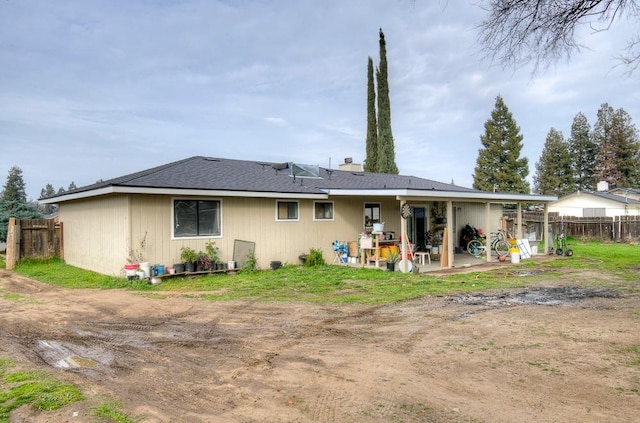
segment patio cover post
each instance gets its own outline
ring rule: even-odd
[[[519,200],[517,203],[517,226],[516,239],[523,239],[523,229],[522,208],[522,204]]]
[[[544,254],[549,251],[550,244],[549,243],[549,215],[548,217],[549,211],[549,205],[548,203],[544,203],[544,207],[543,228],[543,239],[545,251],[541,252]]]
[[[491,203],[486,201],[485,206],[485,210],[484,214],[485,218],[485,229],[486,259],[487,263],[492,261],[491,246],[491,232],[490,234],[491,223],[490,219],[491,215]]]
[[[407,219],[401,216],[400,221],[401,219],[401,258],[400,265],[401,269],[400,269],[403,273],[407,273],[408,269],[407,270],[408,264],[408,259],[406,254],[408,245],[407,232]],[[406,200],[401,200],[400,209],[401,211],[406,203]]]
[[[454,245],[455,239],[453,231],[453,200],[448,200],[446,204],[446,228],[448,235],[448,241],[446,247],[448,248],[444,252],[447,256],[447,262],[445,267],[449,267],[449,268],[454,266]],[[440,264],[443,264],[442,259]]]

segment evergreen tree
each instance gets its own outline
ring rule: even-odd
[[[2,199],[10,202],[14,201],[23,204],[27,203],[27,198],[22,170],[18,166],[13,166],[9,171],[6,183],[4,187]]]
[[[73,181],[69,184],[68,191],[71,191],[76,189],[77,187]]]
[[[367,96],[367,127],[366,150],[366,158],[364,166],[364,170],[368,172],[376,172],[377,170],[378,137],[377,132],[377,123],[375,103],[376,99],[375,86],[374,81],[373,62],[371,56],[368,59],[368,73]]]
[[[533,178],[534,182],[534,191],[539,194],[546,195],[555,195],[559,197],[573,192],[574,184],[573,173],[571,169],[571,159],[567,144],[564,140],[562,133],[554,128],[551,128],[547,136],[543,150],[540,158],[536,165],[536,173]]]
[[[41,200],[52,196],[55,195],[56,191],[55,190],[51,184],[47,184],[41,191],[40,196]],[[42,212],[46,215],[48,215],[55,212],[56,211],[56,207],[54,205],[50,204],[45,204],[42,208]]]
[[[522,142],[523,138],[517,125],[501,96],[498,95],[490,118],[485,123],[485,134],[480,137],[483,147],[479,151],[474,174],[473,188],[486,191],[498,190],[502,192],[523,193],[527,194],[531,191],[526,179],[528,172],[528,161],[526,157],[521,158],[520,153],[523,146]]]
[[[383,32],[380,28],[379,36],[380,54],[380,63],[376,73],[378,90],[378,140],[377,163],[377,172],[392,174],[399,174],[395,159],[395,149],[391,126],[391,113],[389,93],[386,51],[386,44]]]
[[[60,188],[59,186],[59,190],[58,188],[57,194],[61,194],[65,192],[65,189],[61,186]]]
[[[568,149],[572,162],[571,167],[575,184],[575,189],[581,191],[590,191],[595,189],[596,180],[595,175],[595,167],[597,147],[592,138],[590,125],[585,115],[580,112],[574,118],[571,128],[571,135],[568,141]]]
[[[615,110],[605,102],[598,111],[596,124],[594,125],[593,138],[599,148],[596,159],[596,176],[599,181],[607,181],[610,187],[623,187],[636,186],[640,181],[640,165],[638,132],[633,123],[629,114],[622,108]]]

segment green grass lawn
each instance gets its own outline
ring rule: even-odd
[[[593,269],[604,273],[603,277],[592,279],[589,283],[607,285],[612,278],[633,281],[640,266],[640,246],[625,244],[586,243],[570,240],[568,246],[574,250],[574,257],[559,257],[553,261],[539,264],[529,260],[523,260],[520,265],[510,267],[507,273],[504,269],[443,276],[394,272],[386,272],[380,269],[358,268],[343,266],[319,266],[315,267],[285,266],[277,270],[265,270],[252,273],[218,274],[199,276],[165,278],[160,285],[150,285],[143,281],[128,282],[123,278],[102,275],[70,266],[56,259],[42,261],[26,260],[19,263],[15,272],[33,279],[66,288],[115,289],[156,292],[157,297],[168,291],[215,301],[246,299],[295,302],[381,304],[433,295],[445,295],[460,292],[523,286],[544,278],[562,277],[561,268]],[[526,279],[514,273],[519,271],[529,274]]]

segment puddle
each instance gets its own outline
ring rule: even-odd
[[[90,348],[72,344],[67,342],[54,340],[37,340],[35,347],[35,351],[45,362],[53,367],[65,370],[80,369],[90,369],[102,364],[107,364],[112,361],[112,357],[110,353],[103,351],[99,348]]]
[[[450,298],[449,301],[467,305],[503,306],[528,304],[552,306],[574,304],[592,298],[617,298],[619,294],[615,291],[607,289],[596,289],[576,287],[559,287],[557,288],[538,288],[524,291],[506,292],[494,295],[477,294],[471,295],[463,295]]]

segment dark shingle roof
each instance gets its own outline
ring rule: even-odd
[[[283,164],[267,162],[260,162],[195,156],[193,157],[104,181],[60,194],[64,195],[94,190],[111,186],[149,188],[243,191],[250,192],[268,192],[310,194],[318,194],[330,189],[372,190],[397,189],[432,190],[450,192],[479,192],[471,189],[412,176],[346,171],[320,168],[320,178],[293,178],[288,168],[278,170]]]

